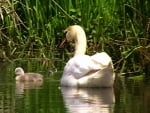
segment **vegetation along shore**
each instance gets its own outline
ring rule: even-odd
[[[141,0],[134,1],[130,0],[90,0],[1,0],[0,3],[0,62],[4,61],[11,60],[18,58],[27,57],[38,57],[47,58],[52,57],[54,52],[60,52],[58,46],[62,38],[62,30],[70,25],[76,24],[80,25],[85,29],[88,39],[88,43],[87,54],[93,53],[97,51],[105,51],[112,57],[114,64],[115,70],[120,73],[126,72],[127,73],[136,73],[141,72],[146,74],[144,75],[150,75],[150,10],[150,1],[148,0],[143,1]],[[35,51],[37,55],[34,54]],[[64,54],[66,52],[61,52]],[[46,51],[49,50],[49,52]]]

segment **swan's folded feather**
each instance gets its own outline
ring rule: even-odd
[[[86,74],[95,70],[99,70],[103,69],[108,66],[109,62],[110,64],[111,59],[108,61],[103,61],[103,57],[108,57],[106,53],[103,52],[102,54],[100,53],[98,53],[90,57],[91,56],[85,55],[81,55],[75,56],[69,60],[65,67],[64,71],[64,75],[72,75],[76,78],[78,79],[86,75]],[[107,59],[109,58],[105,58]]]

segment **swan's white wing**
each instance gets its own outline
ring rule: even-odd
[[[79,78],[83,76],[84,75],[90,71],[88,70],[91,70],[93,63],[92,65],[91,58],[89,56],[85,55],[78,55],[80,56],[75,56],[68,61],[64,69],[64,75],[69,75],[67,76],[72,75],[76,78]]]
[[[91,71],[95,70],[99,70],[105,68],[107,66],[107,62],[109,65],[109,63],[111,59],[110,58],[109,62],[105,60],[110,57],[107,57],[107,54],[104,54],[98,53],[94,55],[90,57],[91,56],[85,55],[81,55],[75,56],[69,60],[64,69],[64,73],[62,74],[69,76],[69,75],[73,75],[74,77],[78,79],[84,76]],[[103,62],[103,58],[105,59]]]
[[[111,66],[113,69],[113,66],[111,58],[107,53],[103,52],[99,53],[97,53],[92,56],[91,57],[92,61],[96,63],[94,64],[98,64],[101,69],[105,68],[109,66]]]

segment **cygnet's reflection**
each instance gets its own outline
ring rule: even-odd
[[[43,81],[35,81],[31,82],[25,81],[16,81],[16,95],[20,95],[23,94],[25,89],[31,89],[40,88],[40,87],[43,83]]]
[[[69,113],[111,113],[113,112],[113,108],[114,98],[113,88],[75,88],[65,87],[61,87],[61,89],[63,96],[64,101],[67,109]]]

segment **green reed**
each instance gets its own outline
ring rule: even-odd
[[[102,0],[104,1],[96,0],[95,1],[89,0],[80,0],[76,1],[72,0],[20,0],[4,1],[4,0],[0,2],[0,41],[1,48],[0,51],[0,58],[3,58],[5,53],[7,57],[12,58],[16,56],[21,57],[28,56],[32,55],[36,49],[41,55],[37,57],[48,57],[46,51],[47,49],[56,50],[59,43],[60,43],[62,36],[62,31],[68,26],[74,24],[78,24],[82,26],[85,30],[87,35],[88,40],[88,44],[87,53],[91,54],[97,51],[105,51],[109,53],[112,57],[114,63],[117,70],[126,71],[136,71],[141,69],[147,67],[147,62],[150,62],[149,57],[149,45],[150,19],[149,21],[150,13],[150,2],[138,0],[134,2],[130,0],[125,1],[125,0],[118,1],[114,0]]]

